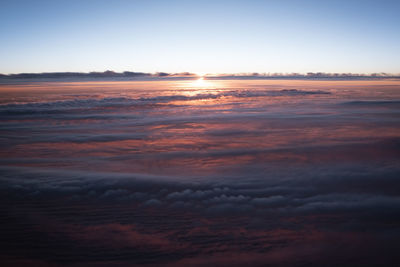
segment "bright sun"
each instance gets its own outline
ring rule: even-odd
[[[200,78],[196,80],[191,83],[193,87],[202,88],[207,88],[213,85],[213,83],[208,80],[205,80],[204,77],[200,77]]]
[[[204,86],[206,83],[203,77],[201,77],[195,81],[194,84],[196,86]]]

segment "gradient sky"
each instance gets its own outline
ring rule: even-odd
[[[201,73],[272,72],[343,72],[364,73],[379,72],[400,73],[400,55],[399,51],[400,37],[400,1],[255,1],[90,1],[42,1],[2,0],[0,4],[0,73],[71,71],[102,71],[107,70],[122,71],[126,70],[152,72],[160,71],[173,72],[187,71]]]

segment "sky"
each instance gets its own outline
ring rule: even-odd
[[[112,70],[117,71],[169,72],[220,73],[264,72],[275,73],[309,72],[370,73],[379,72],[400,73],[400,54],[398,48],[400,41],[400,15],[400,1],[339,1],[259,1],[255,0],[237,1],[157,1],[153,0],[143,1],[73,1],[45,1],[1,0],[0,5],[0,73],[79,71],[83,72]]]

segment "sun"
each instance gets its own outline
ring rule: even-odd
[[[201,77],[197,79],[190,83],[191,86],[196,88],[203,89],[215,87],[215,83],[214,82],[207,79],[203,77]]]
[[[200,77],[200,78],[193,82],[193,86],[198,87],[204,87],[208,84],[207,83],[204,79],[204,77]]]

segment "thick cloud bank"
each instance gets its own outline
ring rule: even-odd
[[[262,88],[199,90],[138,91],[131,95],[124,94],[108,96],[103,89],[70,93],[44,94],[39,101],[12,99],[0,106],[1,125],[0,130],[0,211],[3,218],[0,223],[0,258],[5,266],[36,265],[43,266],[68,264],[82,266],[92,265],[233,266],[396,266],[400,261],[396,248],[400,239],[400,145],[399,96],[393,94],[393,88],[365,89],[351,86],[344,92],[324,87],[308,89],[300,88],[276,89],[266,86]]]

